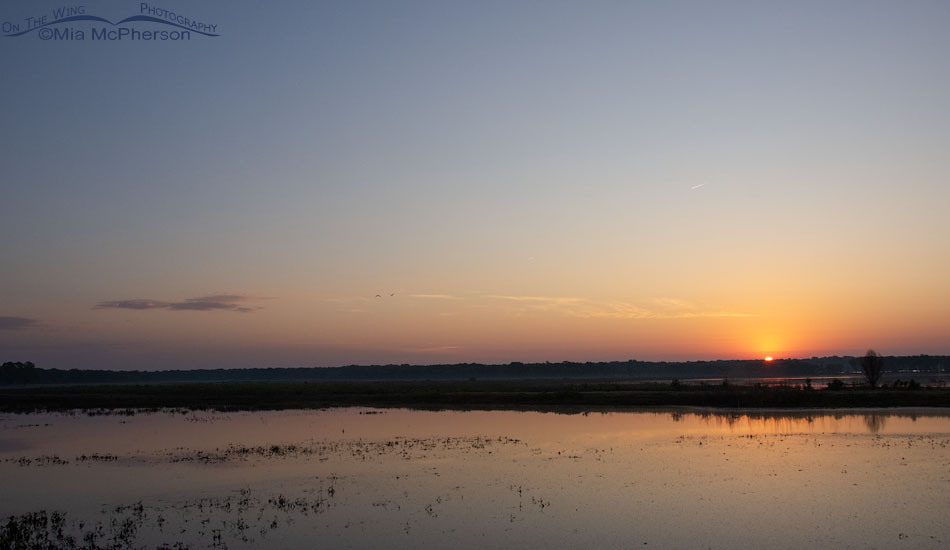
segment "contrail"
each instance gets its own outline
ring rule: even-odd
[[[705,183],[701,183],[693,186],[689,189],[694,190],[695,190],[705,186]]]

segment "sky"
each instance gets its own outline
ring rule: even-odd
[[[78,20],[48,27],[85,31],[84,40],[41,39],[41,28],[0,42],[0,361],[33,361],[39,367],[133,369],[328,366],[347,364],[710,359],[855,355],[871,347],[884,354],[950,354],[950,99],[950,3],[939,1],[734,2],[638,1],[337,2],[217,0],[150,4],[216,28],[213,37],[192,33],[189,40],[92,40],[91,32],[108,24]],[[4,33],[65,5],[114,22],[139,14],[143,3],[106,0],[87,4],[17,0],[0,5]],[[181,30],[162,23],[143,21],[112,26],[148,31]]]

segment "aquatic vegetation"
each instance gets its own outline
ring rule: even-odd
[[[105,522],[99,521],[92,525],[67,519],[66,514],[56,511],[49,512],[45,510],[7,518],[0,529],[0,548],[7,550],[126,550],[141,547],[135,543],[137,531],[145,519],[144,507],[139,503],[128,510],[116,510],[117,514]],[[160,544],[158,548],[180,550],[191,548],[182,542],[171,544]]]
[[[734,411],[706,409],[565,415],[513,412],[427,412],[382,409],[382,416],[338,408],[331,411],[221,414],[164,412],[118,419],[50,414],[35,422],[8,416],[4,429],[16,430],[16,437],[43,436],[52,444],[7,448],[0,466],[7,483],[0,548],[147,550],[376,547],[407,548],[450,545],[465,550],[500,544],[557,548],[634,546],[691,547],[697,530],[682,522],[725,523],[708,544],[717,547],[756,547],[779,532],[798,547],[820,546],[828,529],[844,523],[836,535],[840,544],[861,547],[887,536],[919,548],[939,548],[950,536],[933,503],[941,501],[950,440],[945,414],[938,411]],[[771,518],[770,532],[749,531],[744,546],[729,538],[755,516]],[[897,515],[895,521],[875,521],[864,532],[855,527],[876,514],[870,493]],[[813,511],[816,495],[833,503],[813,520],[815,530],[801,530],[800,514]],[[156,433],[152,445],[111,441],[112,433]],[[765,511],[777,493],[794,516],[786,521]],[[33,493],[57,494],[56,480],[70,480],[68,491],[52,505]],[[69,447],[52,438],[74,433],[88,444]],[[53,427],[16,428],[24,423],[51,423]],[[896,507],[916,499],[928,505]]]
[[[66,459],[54,455],[24,456],[3,459],[3,462],[11,462],[21,466],[60,466],[93,462],[104,463],[121,462],[125,464],[195,463],[206,464],[247,461],[252,458],[270,460],[308,458],[323,461],[331,458],[366,461],[393,455],[404,461],[423,459],[435,451],[483,452],[490,455],[492,446],[525,445],[520,439],[507,437],[467,436],[466,437],[414,438],[397,437],[381,441],[355,440],[314,440],[290,444],[275,444],[252,446],[234,444],[211,450],[177,448],[157,453],[120,455],[105,453],[85,454]]]

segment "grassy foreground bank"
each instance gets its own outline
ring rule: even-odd
[[[811,388],[796,386],[684,385],[678,384],[557,381],[474,381],[298,382],[248,382],[156,385],[0,387],[0,412],[64,411],[78,409],[138,409],[177,408],[197,410],[267,410],[319,408],[345,406],[400,407],[435,409],[446,408],[550,408],[690,406],[732,408],[866,408],[889,407],[950,407],[950,388],[872,389],[865,387]]]

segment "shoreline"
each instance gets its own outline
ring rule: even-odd
[[[708,386],[591,381],[520,380],[511,381],[319,382],[233,382],[143,385],[39,386],[0,389],[0,413],[82,410],[103,411],[173,409],[218,411],[312,409],[343,407],[503,410],[547,410],[551,409],[584,411],[682,407],[699,410],[758,411],[860,410],[865,411],[911,408],[950,409],[950,388],[876,389],[857,387],[810,389],[797,387],[728,385]]]

